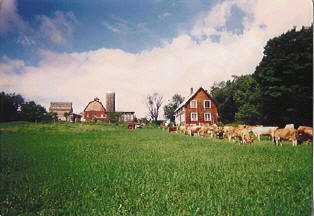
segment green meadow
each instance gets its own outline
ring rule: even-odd
[[[199,215],[311,215],[312,201],[312,145],[303,144],[293,148],[291,142],[284,142],[283,147],[276,147],[268,140],[254,143],[250,146],[210,138],[190,137],[165,131],[158,128],[137,129],[132,131],[126,129],[125,125],[76,123],[38,124],[21,122],[0,124],[0,159],[1,163],[0,208],[0,215]]]

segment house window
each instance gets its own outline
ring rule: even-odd
[[[190,108],[197,108],[197,100],[191,100],[190,104]]]
[[[194,112],[191,112],[191,121],[198,121],[198,113]]]
[[[104,117],[102,113],[101,116],[102,119]]]
[[[211,108],[211,101],[209,100],[204,100],[204,108]]]
[[[204,113],[204,121],[211,121],[212,120],[211,113]]]

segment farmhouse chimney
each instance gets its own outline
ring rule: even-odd
[[[193,94],[193,88],[190,88],[190,94]]]

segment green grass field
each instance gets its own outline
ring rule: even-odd
[[[79,123],[36,124],[19,122],[15,123],[0,124],[1,167],[0,204],[0,215],[286,215],[311,215],[312,197],[312,145],[303,144],[297,147],[292,147],[291,142],[284,143],[283,147],[276,147],[270,141],[254,142],[252,146],[241,145],[221,140],[172,134],[157,128],[128,131],[124,125],[93,124]]]

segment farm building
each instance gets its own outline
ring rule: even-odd
[[[193,88],[191,88],[190,94],[178,107],[175,111],[175,121],[176,125],[198,125],[202,123],[207,124],[218,124],[218,115],[217,108],[215,103],[212,99],[207,91],[200,87],[197,91],[193,92]]]
[[[106,110],[104,106],[102,104],[97,97],[93,100],[94,101],[89,102],[85,109],[84,108],[83,114],[84,112],[84,117],[85,121],[102,121],[106,119]]]
[[[51,102],[50,105],[49,112],[57,113],[57,116],[58,120],[65,121],[67,120],[65,116],[63,115],[66,113],[71,114],[73,112],[72,103],[70,102]]]
[[[115,112],[115,93],[110,91],[109,90],[106,94],[106,104],[107,112]]]
[[[121,114],[120,117],[120,121],[132,121],[134,120],[134,116],[135,112],[118,112]]]
[[[109,90],[106,94],[106,107],[104,107],[98,98],[96,98],[88,104],[84,110],[81,114],[83,116],[81,120],[84,121],[95,121],[93,120],[101,121],[106,120],[110,122],[125,121],[133,121],[135,117],[135,112],[129,111],[127,112],[115,111],[115,93],[110,91]]]

